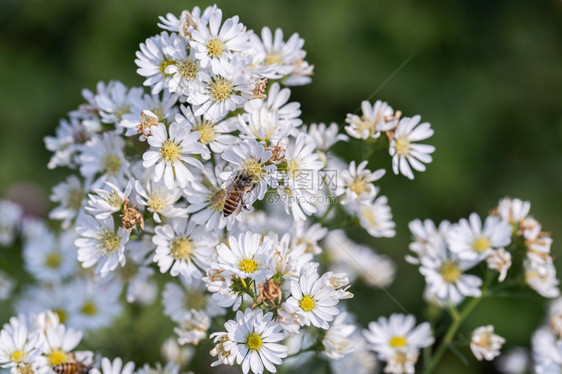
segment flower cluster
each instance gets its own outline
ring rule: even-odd
[[[9,246],[21,240],[25,270],[37,281],[16,296],[17,313],[0,333],[0,364],[15,373],[60,372],[69,364],[76,372],[133,373],[135,364],[101,357],[89,351],[75,351],[83,333],[109,326],[129,302],[142,307],[159,301],[162,313],[174,322],[176,337],[163,346],[167,365],[144,366],[135,373],[179,373],[196,349],[208,351],[213,358],[211,366],[238,365],[244,373],[276,372],[279,366],[297,367],[315,355],[328,361],[333,373],[373,373],[378,360],[386,362],[385,373],[414,373],[423,349],[426,371],[430,373],[452,341],[462,321],[486,292],[526,284],[546,298],[560,295],[550,249],[552,239],[529,214],[530,203],[505,198],[484,220],[475,213],[455,224],[416,220],[409,223],[414,239],[407,261],[418,266],[426,281],[426,298],[432,308],[450,311],[452,322],[444,339],[435,339],[433,331],[441,331],[436,315],[417,325],[414,314],[396,314],[376,320],[363,329],[342,301],[354,297],[349,288],[356,280],[371,288],[386,290],[396,276],[395,262],[364,244],[351,241],[345,229],[356,228],[377,239],[396,236],[390,204],[377,185],[387,170],[369,167],[373,151],[381,147],[389,152],[393,172],[414,180],[413,170],[422,172],[432,160],[433,146],[419,143],[434,135],[430,125],[418,115],[406,117],[383,101],[361,103],[362,114],[348,114],[343,132],[336,123],[303,125],[299,103],[290,100],[292,87],[310,83],[314,67],[305,60],[304,41],[295,33],[285,40],[283,32],[264,27],[259,34],[247,29],[237,16],[225,18],[217,5],[160,17],[161,32],[141,43],[135,62],[149,92],[114,81],[99,83],[94,91],[83,90],[84,103],[62,120],[54,136],[44,138],[46,147],[53,152],[48,168],[66,167],[73,173],[53,188],[51,200],[56,206],[48,215],[61,226],[56,228],[39,219],[24,217],[18,205],[0,200],[0,245]],[[488,325],[472,332],[470,348],[478,360],[494,360],[505,341]],[[361,158],[346,162],[332,150],[337,142],[359,142]],[[14,292],[13,274],[0,272],[0,301]],[[550,320],[553,339],[562,337],[562,318],[558,314]],[[462,313],[457,310],[466,298],[473,298]],[[431,347],[435,340],[441,343],[435,351]]]
[[[159,363],[154,370],[147,364],[134,372],[135,366],[133,362],[129,362],[124,365],[121,358],[117,358],[112,361],[105,357],[100,357],[92,351],[76,350],[84,336],[82,332],[65,326],[60,321],[57,314],[49,310],[39,314],[19,315],[10,319],[0,331],[0,368],[10,368],[13,373],[82,373],[86,372],[94,374],[141,374],[155,372],[164,372],[170,374],[178,374],[180,369],[178,362],[186,361],[189,357],[172,342],[166,344],[163,348],[163,353],[168,363],[164,368]]]
[[[467,297],[480,297],[482,293],[483,279],[472,270],[477,270],[479,264],[484,263],[490,271],[499,272],[498,283],[505,282],[503,288],[524,282],[542,296],[550,298],[559,296],[558,282],[550,251],[552,241],[549,234],[541,231],[541,225],[529,215],[530,203],[515,199],[504,198],[484,221],[475,213],[455,224],[445,221],[441,222],[438,227],[430,220],[414,220],[409,224],[414,240],[410,245],[410,250],[415,254],[407,256],[407,261],[420,266],[419,271],[425,278],[427,285],[425,295],[428,301],[444,306],[449,304],[458,305]]]

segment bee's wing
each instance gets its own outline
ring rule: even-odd
[[[240,213],[241,209],[244,205],[243,200],[240,200],[240,201],[235,210],[234,210],[232,214],[235,216],[236,216]]]
[[[211,198],[211,203],[217,203],[220,201],[224,201],[226,198],[228,193],[227,189],[219,189]]]

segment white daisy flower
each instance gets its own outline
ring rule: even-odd
[[[556,269],[552,263],[553,262],[541,263],[525,259],[524,261],[525,279],[527,284],[533,289],[538,292],[542,297],[553,298],[560,296],[560,291],[558,287],[559,281],[556,276]]]
[[[234,365],[238,350],[237,349],[237,343],[229,339],[227,332],[215,332],[210,335],[210,337],[216,345],[210,352],[210,355],[217,358],[217,360],[211,363],[211,368],[219,365]],[[225,323],[226,330],[230,327],[235,328],[236,321],[230,320]]]
[[[72,357],[72,352],[80,342],[82,338],[82,332],[72,329],[68,329],[63,325],[56,325],[52,326],[46,326],[45,331],[45,343],[42,356],[39,361],[39,365],[43,367],[43,372],[49,372],[52,367],[71,361]]]
[[[500,355],[500,349],[505,342],[504,338],[494,333],[494,327],[491,325],[477,327],[472,333],[470,347],[473,354],[479,361],[484,360],[490,361]]]
[[[206,119],[218,121],[225,117],[228,113],[242,106],[247,101],[251,99],[255,84],[251,76],[247,73],[243,64],[239,59],[235,59],[230,65],[222,68],[216,73],[211,73],[204,70],[201,74],[201,78],[202,84],[200,88],[194,91],[187,97],[187,101],[193,106],[194,114],[198,116],[202,116]]]
[[[456,253],[460,258],[479,261],[485,259],[488,255],[492,253],[492,250],[508,246],[511,242],[511,226],[505,221],[496,216],[488,216],[482,226],[481,218],[475,213],[471,213],[469,220],[461,219],[458,224],[452,226],[448,233],[447,241],[451,252]]]
[[[188,365],[191,360],[195,354],[195,350],[191,346],[184,347],[180,347],[176,339],[171,337],[165,340],[161,347],[160,352],[162,356],[166,362],[175,364],[177,367],[182,368]]]
[[[232,215],[224,218],[223,209],[226,196],[223,196],[222,187],[223,181],[218,178],[223,167],[220,165],[216,167],[214,172],[207,168],[203,170],[202,178],[200,182],[199,181],[189,184],[184,191],[184,195],[189,203],[186,211],[191,214],[190,219],[200,225],[204,226],[206,231],[218,231],[225,228],[229,229],[233,222],[236,216]]]
[[[201,133],[200,134],[199,142],[209,148],[214,153],[221,153],[238,143],[239,139],[229,133],[235,130],[235,127],[232,121],[216,121],[203,118],[203,117],[194,115],[190,106],[182,105],[181,108],[181,114],[176,115],[175,120],[179,125],[191,128],[192,131]]]
[[[173,75],[166,70],[170,65],[174,65],[178,62],[174,59],[176,47],[180,47],[176,43],[182,43],[185,51],[185,43],[175,33],[169,34],[163,31],[161,34],[148,38],[145,42],[140,44],[140,51],[136,51],[136,57],[135,62],[138,67],[137,74],[147,78],[143,84],[152,87],[152,94],[157,94],[161,91],[168,88],[168,85]]]
[[[289,145],[285,154],[287,166],[287,175],[282,187],[278,191],[282,197],[286,213],[289,214],[289,206],[296,221],[297,220],[305,220],[307,216],[312,214],[317,211],[316,207],[312,204],[316,202],[315,197],[317,196],[319,187],[319,170],[324,166],[322,161],[319,160],[318,154],[313,153],[315,147],[306,134],[300,133],[295,142]]]
[[[62,231],[58,236],[49,231],[39,238],[36,238],[25,243],[23,249],[23,257],[26,270],[35,278],[41,281],[52,282],[62,280],[74,273],[76,269],[76,253],[77,249],[74,243],[76,236],[73,230]]]
[[[123,115],[118,127],[125,130],[125,136],[137,136],[139,133],[139,124],[142,120],[142,113],[150,111],[157,118],[154,122],[168,124],[172,123],[175,115],[179,111],[176,103],[178,99],[178,96],[166,90],[159,94],[145,94],[141,97],[136,99],[132,104],[131,110]]]
[[[351,210],[355,210],[358,217],[360,225],[373,237],[395,237],[395,224],[392,219],[392,215],[390,207],[387,202],[386,196],[381,196],[370,202],[364,202],[358,206],[350,208]]]
[[[525,244],[527,248],[526,256],[529,260],[538,263],[536,264],[550,263],[554,262],[551,256],[551,247],[553,240],[548,233],[540,233],[535,239],[531,240],[525,240]]]
[[[334,374],[347,374],[351,373],[358,374],[367,374],[376,373],[378,368],[378,363],[375,354],[367,349],[367,344],[363,336],[357,331],[349,338],[354,344],[354,350],[338,360],[330,360],[330,368]]]
[[[263,283],[268,279],[274,275],[272,270],[268,266],[269,261],[271,254],[271,242],[264,237],[262,243],[262,236],[256,233],[246,232],[237,237],[229,236],[228,241],[228,245],[223,243],[219,244],[216,249],[218,256],[218,264],[219,268],[225,271],[225,276],[236,276],[242,279],[248,278],[253,279],[258,283]]]
[[[84,268],[89,268],[96,264],[95,273],[103,277],[120,266],[124,266],[126,259],[124,253],[125,244],[129,241],[129,232],[120,227],[116,231],[113,218],[112,216],[102,220],[98,220],[88,215],[84,215],[78,220],[76,230],[79,237],[75,240],[75,244],[78,248],[78,259]]]
[[[325,329],[329,328],[328,322],[333,320],[339,312],[336,306],[339,300],[333,287],[328,283],[324,277],[320,277],[315,266],[312,264],[305,266],[298,280],[290,279],[290,289],[291,295],[286,302],[300,308],[300,314],[303,316],[302,325],[311,325]]]
[[[249,101],[244,104],[245,114],[239,116],[238,126],[241,132],[241,137],[275,143],[285,138],[290,134],[294,134],[295,129],[303,123],[299,117],[301,113],[299,102],[288,102],[290,95],[290,89],[286,88],[281,89],[279,83],[274,83],[270,88],[266,99],[258,99]]]
[[[201,274],[198,268],[208,269],[207,263],[214,252],[214,247],[218,244],[218,239],[214,236],[196,227],[194,223],[184,219],[172,219],[169,224],[155,227],[155,234],[152,240],[157,247],[154,256],[153,261],[157,263],[162,274],[169,271],[173,277],[180,275],[187,277],[200,277]]]
[[[330,327],[326,332],[322,341],[324,348],[324,352],[331,360],[338,360],[355,350],[355,345],[350,337],[357,328],[352,324],[347,323],[346,320],[348,317],[347,313],[343,312],[337,316]]]
[[[383,169],[379,169],[374,172],[372,172],[366,168],[368,161],[362,161],[357,167],[355,161],[351,161],[349,165],[349,169],[344,170],[340,173],[338,182],[342,183],[336,191],[336,196],[344,196],[341,201],[342,206],[352,203],[359,203],[371,201],[376,196],[378,189],[371,183],[383,177],[386,171]]]
[[[209,292],[213,293],[212,297],[218,304],[220,306],[224,308],[231,308],[235,311],[239,309],[243,300],[250,303],[253,301],[251,297],[245,293],[241,293],[233,289],[239,285],[237,281],[235,286],[232,276],[224,276],[224,270],[217,268],[218,264],[214,264],[207,271],[207,276],[203,277],[202,279],[206,286]]]
[[[176,204],[181,197],[182,193],[180,189],[176,188],[172,189],[168,189],[162,182],[156,183],[149,180],[144,187],[139,181],[135,181],[135,190],[137,193],[137,203],[141,206],[145,206],[148,211],[153,213],[153,218],[156,223],[161,223],[161,215],[167,218],[176,218],[180,217],[187,218],[187,210],[179,204]]]
[[[377,138],[380,136],[381,132],[391,130],[398,124],[399,112],[395,114],[393,109],[387,103],[380,100],[378,100],[372,105],[367,101],[363,101],[361,105],[362,111],[362,117],[355,114],[347,114],[346,121],[349,125],[345,127],[346,132],[352,137],[359,139]]]
[[[381,360],[388,361],[398,352],[403,353],[416,353],[423,348],[432,345],[434,341],[429,323],[425,322],[417,326],[414,315],[392,314],[389,318],[383,317],[379,318],[378,321],[369,323],[369,329],[362,332],[367,341],[370,349],[377,353]]]
[[[134,370],[134,366],[135,366],[133,362],[127,362],[123,367],[123,362],[121,358],[117,357],[112,361],[105,357],[103,357],[101,361],[101,369],[96,368],[92,368],[91,371],[92,374],[133,374]]]
[[[44,139],[45,146],[49,151],[54,152],[48,164],[48,168],[52,169],[63,166],[71,167],[75,166],[75,156],[79,149],[79,144],[87,141],[90,137],[85,127],[79,122],[75,120],[68,121],[63,118],[56,129],[56,136],[46,136]]]
[[[533,335],[531,343],[532,349],[533,371],[538,374],[544,374],[557,373],[562,370],[562,342],[546,327],[539,328]]]
[[[171,318],[174,322],[179,322],[187,311],[191,310],[202,311],[211,318],[216,316],[225,314],[226,310],[218,305],[217,303],[207,291],[203,282],[198,278],[187,278],[180,275],[181,284],[167,282],[162,293],[162,303],[164,307],[163,313]]]
[[[15,303],[14,308],[16,312],[25,314],[34,313],[41,313],[46,310],[51,310],[57,317],[60,323],[67,323],[77,311],[71,308],[71,302],[74,295],[69,293],[71,290],[74,291],[68,284],[58,285],[55,288],[44,283],[39,286],[30,286],[26,287],[18,299]],[[79,326],[69,325],[74,328],[79,328]]]
[[[494,251],[485,258],[489,269],[496,270],[500,273],[498,280],[499,282],[503,282],[505,280],[508,271],[511,266],[512,262],[511,258],[511,254],[503,248]]]
[[[523,201],[519,199],[512,199],[507,197],[500,200],[498,205],[497,210],[498,215],[504,220],[512,224],[518,224],[522,221],[526,219],[529,214],[530,210],[530,201]]]
[[[227,332],[228,339],[236,344],[236,363],[242,366],[243,373],[246,374],[251,370],[253,373],[260,374],[264,372],[264,368],[270,372],[276,372],[276,365],[280,365],[283,358],[287,356],[287,347],[278,343],[285,337],[281,333],[281,326],[273,321],[271,312],[264,315],[261,309],[252,310],[248,309],[243,313],[239,310],[236,315],[236,321],[228,322],[225,325]]]
[[[2,271],[0,271],[0,301],[6,300],[10,298],[14,289],[15,289],[16,284],[15,280],[6,273]]]
[[[306,57],[306,53],[302,48],[304,44],[304,40],[296,33],[292,34],[290,38],[285,42],[283,39],[283,31],[278,27],[273,35],[271,29],[267,27],[263,27],[261,33],[261,40],[257,35],[252,33],[251,37],[254,59],[253,63],[257,65],[267,65],[273,67],[277,78],[289,75],[297,68],[298,61],[302,60]]]
[[[253,184],[255,184],[251,194],[246,194],[249,199],[245,201],[247,206],[257,199],[263,199],[268,185],[272,186],[276,186],[275,180],[272,174],[276,169],[276,165],[266,165],[273,155],[271,150],[267,150],[265,147],[254,140],[250,140],[241,143],[222,153],[221,157],[232,165],[235,169],[227,179],[232,182],[236,176],[241,172],[251,178]]]
[[[0,332],[0,368],[23,368],[27,365],[33,364],[41,353],[43,344],[43,339],[40,331],[30,331],[26,325],[21,323],[14,326],[8,325],[8,328],[4,327]]]
[[[222,16],[222,12],[220,8],[216,8],[211,10],[208,20],[208,25],[196,19],[196,24],[191,34],[191,38],[190,45],[196,52],[195,56],[200,62],[203,68],[210,66],[212,71],[216,74],[224,68],[229,66],[229,63],[234,53],[243,51],[249,48],[249,34],[247,33],[243,24],[239,23],[239,16],[228,18],[221,26]]]
[[[167,88],[170,92],[187,97],[201,86],[202,82],[202,74],[203,70],[199,62],[196,57],[196,53],[195,49],[189,47],[186,41],[181,38],[177,37],[173,41],[173,49],[170,51],[172,54],[171,58],[176,62],[167,66],[164,71],[164,74],[169,77],[168,86]]]
[[[97,86],[97,93],[93,98],[94,103],[98,109],[103,122],[113,124],[118,124],[122,121],[125,114],[130,113],[135,102],[141,100],[143,93],[143,89],[139,87],[128,88],[122,83],[118,81],[110,81],[106,86],[103,82],[99,82]]]
[[[151,128],[152,135],[146,139],[152,148],[143,154],[143,167],[150,168],[154,166],[154,182],[158,182],[163,178],[165,184],[170,190],[177,186],[184,187],[190,182],[194,181],[193,173],[188,169],[187,165],[201,169],[203,166],[200,161],[189,155],[198,154],[208,157],[208,149],[198,141],[200,134],[196,132],[192,132],[174,122],[170,125],[168,138],[168,132],[165,125],[161,124]]]
[[[415,142],[426,139],[432,136],[434,132],[430,127],[430,123],[424,122],[418,126],[421,117],[417,115],[411,118],[405,117],[401,119],[395,132],[394,137],[390,143],[389,153],[392,157],[392,167],[395,174],[400,174],[404,175],[410,179],[415,179],[411,167],[417,171],[425,171],[426,168],[424,164],[429,163],[433,160],[430,154],[434,152],[435,147],[428,145],[415,143]]]
[[[291,243],[293,247],[304,245],[305,247],[305,253],[310,253],[314,255],[318,255],[323,251],[319,244],[319,242],[325,237],[328,232],[328,230],[317,223],[310,225],[305,222],[307,221],[297,221],[291,227]]]
[[[67,178],[65,182],[62,182],[53,187],[53,192],[50,198],[52,202],[60,203],[60,205],[53,209],[49,214],[49,218],[62,221],[62,227],[65,229],[69,228],[71,221],[78,216],[81,211],[87,188],[82,183],[79,178],[74,175],[72,175]]]
[[[66,325],[82,331],[87,330],[93,331],[109,326],[113,323],[114,319],[121,315],[123,308],[119,298],[122,291],[122,284],[114,279],[110,280],[88,281],[84,279],[78,279],[68,285],[64,292],[69,295],[66,307],[69,311]]]
[[[313,75],[314,65],[310,65],[307,61],[299,60],[295,62],[296,68],[290,75],[283,80],[284,85],[289,86],[299,86],[308,84],[312,81],[311,76]]]
[[[338,141],[348,141],[349,137],[347,135],[339,133],[339,125],[336,123],[331,123],[329,126],[324,123],[313,123],[308,126],[307,132],[310,139],[314,142],[316,150],[319,155],[319,157],[327,167],[328,161],[328,152]]]
[[[125,201],[129,196],[133,187],[132,181],[128,181],[124,189],[119,187],[114,184],[109,182],[104,182],[108,189],[94,189],[95,194],[88,194],[89,198],[84,210],[86,210],[97,219],[105,219],[114,213],[119,212],[122,208]]]
[[[450,227],[450,222],[445,220],[441,222],[437,228],[433,220],[427,219],[422,222],[420,219],[412,220],[408,225],[413,237],[414,241],[409,245],[409,249],[417,255],[415,256],[407,255],[405,260],[414,265],[419,265],[421,259],[427,256],[431,257],[435,255],[434,253],[435,249],[446,245],[446,239],[448,231]]]
[[[482,281],[478,276],[463,273],[475,266],[480,261],[474,260],[468,260],[459,258],[455,253],[449,252],[444,242],[442,242],[432,250],[433,256],[426,256],[421,258],[421,265],[419,269],[420,273],[424,275],[428,288],[428,292],[442,302],[449,302],[457,306],[466,296],[475,297],[481,297],[481,292],[480,288]]]
[[[161,363],[157,362],[153,369],[149,364],[145,364],[142,368],[137,370],[135,374],[179,374],[179,366],[173,362],[169,362],[163,367]]]
[[[21,219],[23,215],[23,212],[20,206],[10,201],[6,200],[0,200],[0,246],[9,246],[14,242],[16,235],[21,223]]]
[[[109,180],[115,184],[120,184],[128,173],[128,168],[129,164],[124,155],[124,142],[122,138],[114,133],[106,132],[99,138],[95,138],[89,141],[81,147],[82,152],[79,157],[80,173],[88,180],[93,180],[96,175],[101,174],[101,181]]]
[[[185,312],[180,318],[178,327],[174,328],[174,332],[178,335],[178,343],[182,345],[189,344],[198,345],[200,340],[207,338],[207,331],[209,330],[211,322],[210,317],[202,311],[194,310],[193,309]]]
[[[527,349],[520,347],[515,347],[502,354],[496,361],[496,368],[503,374],[524,374],[529,372],[530,368],[530,358]]]

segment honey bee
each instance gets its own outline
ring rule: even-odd
[[[74,354],[70,354],[72,361],[63,363],[57,365],[52,368],[55,373],[60,374],[88,374],[93,366],[87,365],[77,360]]]
[[[216,192],[211,199],[211,203],[215,203],[224,201],[223,210],[223,216],[226,217],[230,216],[231,214],[238,215],[242,207],[246,209],[247,208],[243,200],[245,194],[253,190],[256,186],[256,184],[250,176],[244,173],[238,173],[231,184],[226,188]]]

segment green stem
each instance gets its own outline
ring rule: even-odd
[[[336,206],[338,204],[330,204],[323,215],[321,217],[318,221],[319,224],[322,225],[323,225],[325,221],[330,213]]]
[[[452,313],[453,321],[446,333],[446,334],[432,359],[426,367],[423,373],[426,374],[432,373],[441,359],[443,355],[453,340],[460,327],[462,323],[467,317],[481,301],[482,297],[477,298],[473,298],[464,308],[461,312],[456,314]]]

